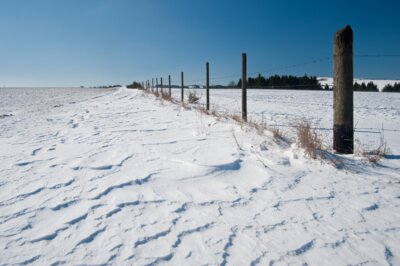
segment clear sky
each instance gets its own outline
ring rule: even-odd
[[[211,82],[225,84],[240,77],[241,53],[247,52],[249,73],[263,72],[264,75],[281,74],[332,76],[332,61],[328,60],[317,63],[277,70],[281,67],[298,64],[332,56],[332,41],[334,32],[348,24],[352,26],[354,33],[354,54],[400,54],[400,1],[396,0],[301,0],[99,0],[0,0],[0,86],[65,86],[127,84],[134,80],[141,81],[155,77],[166,77],[170,73],[177,84],[180,71],[184,71],[187,81],[203,78],[205,74],[205,62],[210,61],[211,77],[228,77]],[[355,77],[382,79],[400,79],[400,57],[356,57],[355,62]]]

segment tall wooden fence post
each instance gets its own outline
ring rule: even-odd
[[[247,122],[247,60],[246,53],[243,53],[242,56],[242,80],[241,78],[242,84],[242,120],[243,122]]]
[[[181,72],[181,102],[183,105],[184,101],[184,72]]]
[[[168,78],[169,86],[169,97],[171,97],[171,77],[169,74]]]
[[[334,103],[333,102],[334,110],[333,141],[333,148],[337,153],[350,154],[354,152],[354,138],[353,115],[353,32],[350,26],[346,26],[346,27],[336,32],[334,38],[334,89],[333,93]]]
[[[161,96],[163,96],[163,80],[161,76],[160,80],[161,78],[161,85],[160,83],[161,89]]]
[[[154,90],[154,78],[152,78],[152,81],[151,92],[155,91]]]
[[[206,110],[208,111],[210,109],[209,92],[209,62],[206,62]]]

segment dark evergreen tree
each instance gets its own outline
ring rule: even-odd
[[[356,82],[353,85],[353,90],[356,91],[366,91],[375,92],[379,92],[377,85],[372,82],[369,82],[366,84],[363,82],[360,84]]]
[[[393,85],[389,84],[384,87],[382,91],[383,92],[400,92],[400,83],[396,83],[398,82],[394,83]]]
[[[141,83],[135,81],[131,84],[127,85],[127,88],[136,89],[141,89],[143,88]]]

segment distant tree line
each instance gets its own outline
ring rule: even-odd
[[[112,88],[123,87],[120,85],[102,85],[100,86],[96,86],[92,88]],[[81,87],[83,87],[82,85]]]
[[[318,81],[317,77],[313,76],[309,76],[305,75],[300,77],[296,76],[288,75],[274,75],[266,78],[260,74],[256,77],[249,77],[247,81],[247,87],[252,88],[257,88],[280,89],[287,89],[310,90],[322,90],[323,88],[319,81]],[[241,87],[243,81],[240,79],[237,84],[237,87]]]
[[[332,89],[327,83],[324,87],[319,81],[316,76],[309,76],[305,75],[303,76],[281,75],[274,75],[267,78],[260,74],[256,77],[249,77],[247,81],[247,87],[250,88],[280,89],[308,90],[328,90]],[[379,88],[375,83],[371,82],[366,83],[366,82],[359,83],[355,82],[353,86],[353,91],[379,92]],[[382,91],[385,92],[400,92],[400,83],[395,83],[394,85],[389,84],[384,87]],[[241,78],[237,83],[231,82],[227,87],[241,87],[242,83]]]
[[[392,84],[394,85],[388,84],[384,87],[382,91],[385,92],[400,92],[400,83],[399,83],[395,82],[397,83]]]
[[[87,88],[114,88],[123,87],[120,85],[101,85],[99,86],[92,86]],[[81,87],[80,85],[80,88],[84,88],[86,87],[82,85]]]

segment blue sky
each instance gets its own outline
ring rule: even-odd
[[[246,51],[248,58],[248,72],[253,73],[263,72],[264,75],[281,74],[332,76],[332,61],[326,61],[283,70],[267,71],[332,56],[332,41],[334,32],[348,24],[352,26],[354,33],[354,54],[400,54],[400,21],[398,17],[400,2],[396,0],[369,1],[347,0],[305,1],[289,0],[248,0],[244,1],[226,0],[11,0],[0,0],[0,86],[86,86],[108,84],[127,84],[134,80],[141,81],[155,77],[166,77],[169,73],[177,84],[180,71],[184,71],[188,81],[204,78],[206,61],[210,62],[211,77],[229,77],[212,81],[213,84],[225,84],[232,80],[237,80],[240,75],[241,53]],[[383,79],[400,79],[400,56],[379,58],[355,58],[355,77]]]

